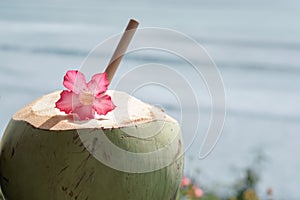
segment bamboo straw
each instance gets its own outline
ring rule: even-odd
[[[107,74],[109,82],[111,82],[112,79],[128,47],[139,24],[136,20],[132,19],[131,18],[122,36],[114,53],[105,71]]]

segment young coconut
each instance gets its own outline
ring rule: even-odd
[[[112,200],[151,200],[155,199],[160,200],[175,199],[181,181],[183,168],[182,143],[180,128],[177,122],[165,114],[162,110],[145,103],[123,92],[113,91],[107,91],[116,106],[114,110],[101,118],[81,121],[77,121],[55,108],[55,103],[60,99],[60,92],[55,92],[44,96],[25,107],[13,116],[5,132],[1,142],[0,170],[2,191],[6,199],[17,200],[45,200],[62,199],[95,200],[99,199]]]

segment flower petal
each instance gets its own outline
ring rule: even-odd
[[[107,90],[109,83],[109,82],[107,78],[107,74],[105,73],[100,73],[93,75],[93,76],[91,80],[87,85],[89,91],[93,92],[95,96],[97,96],[103,93]]]
[[[60,93],[60,99],[55,103],[55,107],[59,109],[61,111],[65,112],[67,114],[71,113],[73,109],[74,108],[80,105],[79,97],[80,96],[70,91],[64,90]]]
[[[84,74],[80,72],[77,70],[69,70],[64,77],[64,80],[63,85],[68,89],[72,91],[77,94],[78,94],[83,90],[87,88],[87,86]]]
[[[93,103],[93,107],[95,110],[99,115],[105,115],[116,107],[113,103],[110,96],[108,95],[103,95],[99,96],[95,98]]]
[[[84,120],[93,119],[95,114],[95,110],[94,110],[92,105],[83,105],[76,107],[73,111],[73,113],[76,113],[80,119],[80,120]]]

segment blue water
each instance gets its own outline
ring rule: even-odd
[[[177,30],[192,37],[205,47],[219,68],[223,78],[227,97],[227,116],[223,132],[219,142],[213,152],[204,160],[196,160],[200,147],[202,130],[200,139],[187,151],[186,173],[193,173],[197,168],[201,169],[199,182],[204,186],[220,182],[225,184],[216,188],[221,191],[233,180],[242,176],[242,169],[250,164],[258,149],[266,155],[267,160],[261,171],[260,195],[264,196],[266,189],[271,186],[277,199],[298,199],[300,195],[299,189],[300,181],[300,158],[298,154],[300,139],[300,78],[300,37],[299,12],[300,4],[299,0],[253,1],[227,0],[194,1],[130,1],[90,1],[86,3],[79,1],[0,1],[0,105],[1,109],[0,132],[2,134],[11,116],[18,110],[33,100],[47,93],[62,88],[62,76],[69,68],[78,68],[85,57],[94,46],[111,36],[122,31],[129,18],[137,18],[143,27],[163,27]],[[118,71],[117,77],[129,70],[130,66],[155,61],[167,64],[177,69],[183,69],[175,58],[167,57],[144,53],[142,57],[136,54],[125,57],[122,68]],[[152,103],[161,105],[176,118],[180,117],[178,106],[175,100],[167,95],[158,95],[159,91],[149,88],[144,92],[136,92],[138,97]],[[200,106],[203,120],[207,120],[209,107],[206,97],[199,95],[203,100]]]

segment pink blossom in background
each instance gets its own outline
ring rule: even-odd
[[[182,179],[181,186],[183,187],[187,186],[191,184],[191,180],[187,177],[183,177]]]
[[[203,193],[202,189],[201,189],[198,187],[194,185],[193,188],[195,197],[199,198],[203,196],[204,193]]]
[[[115,108],[110,96],[105,94],[107,90],[109,83],[106,73],[99,73],[94,75],[91,80],[86,84],[85,75],[77,70],[69,70],[64,77],[63,85],[69,90],[63,90],[60,95],[60,99],[56,102],[55,107],[67,114],[76,114],[82,120],[86,120],[94,118],[96,112],[100,115],[105,115],[109,112]]]

